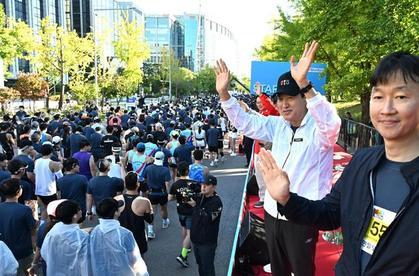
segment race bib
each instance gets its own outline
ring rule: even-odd
[[[395,219],[396,213],[374,205],[374,211],[369,226],[362,242],[361,249],[368,254],[372,255],[381,237],[391,223]]]

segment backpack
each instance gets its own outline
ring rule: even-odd
[[[204,169],[203,165],[197,164],[193,164],[189,166],[189,179],[202,183],[204,182]]]

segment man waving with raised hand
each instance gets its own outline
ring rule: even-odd
[[[311,225],[323,230],[330,230],[342,227],[344,250],[335,268],[335,275],[419,275],[419,226],[418,222],[419,208],[419,56],[401,52],[396,52],[385,57],[381,60],[371,78],[370,118],[374,126],[383,138],[385,144],[358,150],[330,193],[320,200],[315,200],[293,190],[294,181],[291,170],[278,166],[276,153],[263,150],[259,153],[260,161],[258,165],[271,197],[277,201],[277,210],[291,221],[306,225]]]
[[[241,109],[238,101],[229,94],[230,73],[224,61],[219,60],[215,69],[216,77],[216,88],[220,96],[221,104],[231,123],[245,135],[254,139],[272,142],[272,152],[279,167],[287,172],[291,181],[290,190],[313,200],[320,199],[330,191],[332,179],[333,147],[337,140],[341,122],[333,105],[328,102],[325,97],[316,92],[311,83],[307,78],[307,74],[315,56],[318,46],[318,42],[314,41],[310,44],[306,43],[303,54],[297,64],[293,55],[290,61],[290,71],[281,75],[278,80],[277,91],[272,95],[271,100],[282,116],[271,116],[263,117],[250,114]],[[267,191],[264,204],[266,237],[273,275],[301,275],[314,275],[315,268],[314,263],[315,249],[318,233],[317,227],[301,225],[289,221],[277,211],[277,203]]]

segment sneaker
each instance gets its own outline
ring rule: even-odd
[[[155,235],[154,231],[149,229],[147,235],[148,239],[155,239]]]
[[[214,161],[211,161],[210,164],[211,167],[215,166],[214,165]]]
[[[233,152],[229,155],[231,156],[235,156],[238,155],[234,152]]]
[[[168,218],[164,220],[163,218],[162,224],[162,228],[164,229],[168,228],[170,224],[170,220]]]
[[[189,262],[188,264],[187,258],[183,258],[181,255],[176,258],[176,259],[182,266],[182,267],[186,268],[189,267]]]
[[[253,207],[256,208],[263,208],[264,204],[264,202],[262,201],[257,201],[259,202],[255,203]]]

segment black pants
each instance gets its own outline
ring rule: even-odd
[[[295,276],[309,276],[315,274],[315,254],[316,244],[318,237],[318,230],[311,226],[302,225],[272,217],[265,210],[265,224],[266,238],[271,264],[272,275],[277,276],[288,276],[293,272]]]
[[[215,274],[214,261],[217,244],[199,245],[201,244],[193,244],[193,248],[195,257],[199,268],[199,275],[202,276],[215,276]]]

